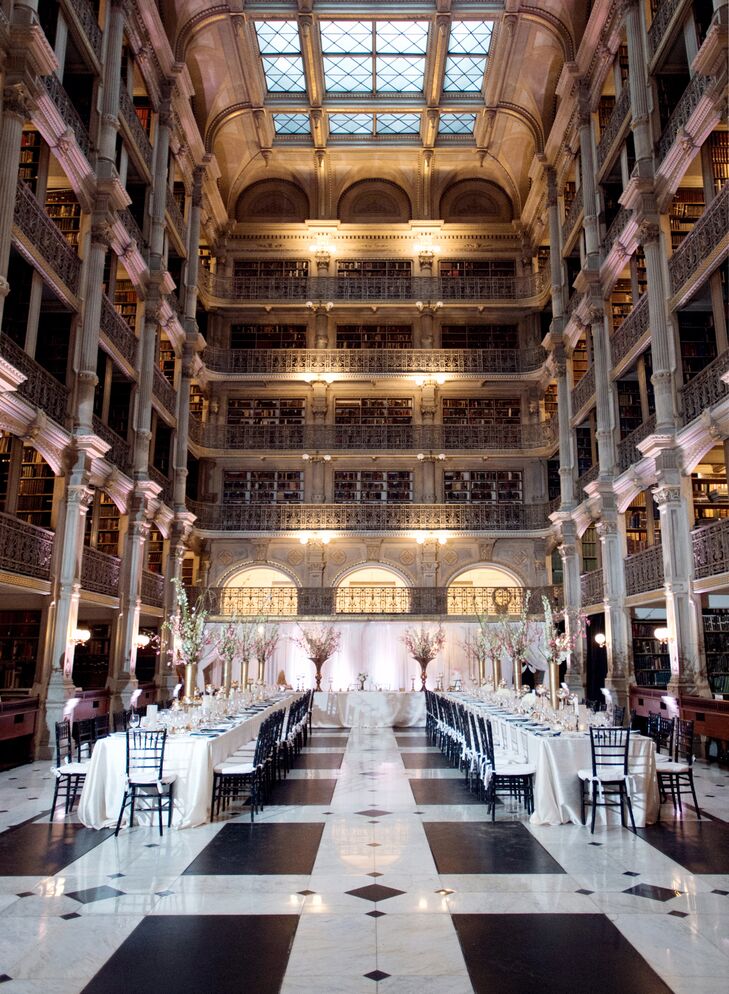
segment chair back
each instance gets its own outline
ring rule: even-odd
[[[56,753],[57,766],[61,767],[73,760],[73,753],[74,745],[71,733],[71,727],[68,719],[63,720],[55,723]]]
[[[675,719],[674,736],[674,759],[678,762],[686,763],[692,767],[694,758],[694,720],[689,720]]]
[[[493,741],[493,733],[490,719],[480,719],[481,723],[481,729],[483,733],[482,742],[484,747],[486,758],[492,770],[495,769],[495,763]]]
[[[132,708],[114,712],[112,717],[113,721],[113,728],[114,732],[126,732]]]
[[[94,741],[109,735],[109,714],[97,715],[93,720],[94,722]]]
[[[657,753],[663,751],[670,755],[674,752],[674,746],[673,742],[675,722],[673,718],[666,718],[659,715],[657,736],[655,740]]]
[[[630,736],[630,730],[626,728],[596,728],[590,727],[592,763],[592,773],[593,777],[609,780],[611,775],[627,775],[628,769],[628,756]]]
[[[622,727],[624,723],[626,710],[624,706],[615,705],[612,710],[612,723],[614,727]]]
[[[77,758],[79,762],[90,759],[96,739],[95,730],[95,718],[88,718],[74,722],[72,732],[74,738],[76,742]]]
[[[126,766],[128,779],[132,781],[137,777],[144,779],[161,778],[163,772],[164,756],[167,734],[166,730],[150,730],[138,728],[129,728],[126,734]]]

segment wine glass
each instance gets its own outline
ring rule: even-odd
[[[141,717],[138,711],[132,708],[129,718],[129,727],[133,729],[137,729],[140,725]]]

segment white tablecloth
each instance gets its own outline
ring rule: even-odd
[[[589,733],[563,733],[556,737],[542,737],[529,733],[526,738],[530,762],[536,766],[534,797],[535,810],[530,819],[533,824],[556,825],[569,822],[581,824],[580,782],[576,772],[580,769],[591,768],[591,749]],[[631,800],[636,826],[641,827],[656,821],[659,807],[655,760],[655,745],[651,739],[631,733],[629,756],[629,772],[635,777]],[[491,714],[491,719],[496,738],[496,725],[508,726],[508,721]],[[597,818],[604,823],[606,816],[605,808],[598,807]],[[610,824],[619,817],[617,810],[610,813]]]
[[[421,725],[425,725],[425,695],[421,692],[404,692],[355,691],[351,692],[315,692],[312,716],[312,725],[320,727],[383,727]]]
[[[177,775],[174,787],[174,808],[172,824],[174,828],[187,828],[206,823],[210,814],[213,767],[247,742],[255,738],[265,717],[277,708],[288,706],[289,700],[284,700],[246,719],[215,738],[199,737],[188,735],[168,735],[165,748],[164,773]],[[78,811],[81,822],[88,827],[99,829],[116,824],[124,793],[126,766],[126,736],[122,732],[97,741],[95,746],[80,801]]]

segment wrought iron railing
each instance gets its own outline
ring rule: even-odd
[[[87,129],[67,92],[56,75],[53,73],[42,78],[46,90],[68,128],[74,136],[77,144],[88,160],[91,156],[91,140]]]
[[[726,350],[687,383],[682,389],[683,409],[683,421],[684,425],[688,424],[708,409],[725,398],[729,392],[729,385],[722,380],[721,376],[729,371],[729,350]]]
[[[670,117],[657,145],[656,160],[659,165],[663,161],[699,104],[702,98],[713,81],[710,77],[697,74],[693,76]]]
[[[644,550],[627,556],[625,560],[625,571],[626,591],[628,595],[632,595],[661,589],[664,584],[663,553],[662,547],[660,543]]]
[[[170,304],[170,305],[175,313],[181,316],[184,314],[183,304],[177,294],[174,290],[169,290],[166,295]]]
[[[103,295],[102,301],[100,327],[102,332],[127,362],[134,368],[136,361],[138,340],[126,321],[121,317],[108,297]]]
[[[577,487],[578,495],[590,483],[594,482],[599,477],[599,463],[595,463],[595,464],[579,476],[577,480]]]
[[[568,300],[565,313],[568,319],[575,313],[583,297],[583,293],[575,289],[572,292]]]
[[[9,362],[27,378],[17,388],[18,393],[44,412],[59,424],[63,424],[66,417],[68,394],[67,388],[33,359],[4,332],[0,336],[0,355]]]
[[[293,449],[307,451],[388,449],[417,451],[470,449],[501,450],[548,448],[556,443],[557,429],[554,419],[531,425],[494,424],[489,426],[355,425],[283,425],[279,426],[243,425],[195,425],[189,436],[206,448],[217,449],[277,450]]]
[[[656,425],[656,417],[654,413],[646,421],[618,443],[617,448],[617,456],[618,468],[621,473],[626,471],[634,464],[640,462],[643,457],[637,444],[654,433]]]
[[[117,213],[127,233],[134,242],[135,240],[138,250],[143,253],[145,249],[145,242],[143,234],[135,219],[128,208],[124,208]]]
[[[92,421],[95,434],[111,445],[104,458],[123,471],[127,471],[131,465],[131,448],[128,442],[105,424],[94,414]]]
[[[606,233],[603,246],[604,252],[604,257],[607,258],[613,246],[623,232],[631,216],[631,212],[626,208],[621,206]]]
[[[602,131],[597,149],[597,170],[601,169],[610,153],[630,111],[631,102],[629,86],[626,80],[614,106],[610,119]]]
[[[168,216],[174,227],[182,244],[185,245],[186,241],[186,227],[184,217],[174,196],[171,190],[168,187],[166,199],[166,209]]]
[[[729,518],[721,518],[709,524],[695,529],[692,533],[692,540],[695,578],[699,579],[729,572]]]
[[[148,471],[151,480],[160,485],[161,489],[159,497],[167,504],[171,504],[172,499],[173,483],[168,477],[155,467],[150,465]]]
[[[699,219],[674,253],[668,263],[672,292],[674,296],[695,274],[716,249],[723,245],[725,250],[729,247],[729,184],[725,184],[721,190]]]
[[[143,604],[152,606],[161,607],[164,605],[164,589],[165,579],[163,575],[143,569],[141,577],[141,600]]]
[[[594,365],[591,365],[573,389],[572,394],[572,410],[575,415],[594,397],[596,388],[595,379],[595,370]]]
[[[121,562],[119,558],[90,547],[84,547],[82,557],[81,586],[85,590],[112,596],[118,596],[119,588],[120,568]]]
[[[74,295],[78,294],[81,265],[81,260],[24,182],[19,179],[17,187],[13,221],[22,234],[40,254],[45,264],[56,273],[62,282]]]
[[[227,349],[207,346],[201,358],[209,370],[229,374],[348,374],[381,375],[396,373],[411,374],[470,374],[481,375],[526,372],[539,369],[546,359],[546,351],[540,347],[522,350],[510,349],[242,349]]]
[[[583,210],[583,190],[581,186],[576,192],[575,196],[567,210],[562,228],[562,239],[564,244],[566,244]]]
[[[151,173],[153,166],[153,149],[147,134],[135,110],[132,98],[122,81],[120,88],[119,113],[128,130],[132,141],[147,168]]]
[[[647,34],[649,60],[653,58],[660,46],[665,33],[677,8],[684,0],[661,0],[653,16],[651,24]]]
[[[102,32],[99,26],[96,14],[91,4],[86,0],[73,0],[71,6],[76,17],[92,49],[100,62],[102,58]]]
[[[279,504],[216,504],[188,500],[188,509],[198,517],[197,526],[205,530],[283,532],[292,531],[362,531],[395,532],[406,530],[428,532],[444,530],[460,532],[487,531],[542,530],[548,526],[547,505],[511,503],[497,504],[387,504],[307,504],[301,503]]]
[[[157,398],[167,411],[173,414],[176,412],[176,394],[174,388],[159,367],[155,366],[153,372],[153,382],[152,386],[153,396]]]
[[[630,313],[610,338],[611,359],[613,366],[617,365],[637,344],[647,333],[649,326],[649,316],[648,297],[647,293],[642,295]]]
[[[582,607],[600,604],[604,601],[604,578],[602,569],[597,569],[581,575],[581,601]]]
[[[0,569],[17,574],[45,579],[50,579],[51,565],[54,543],[54,533],[49,530],[27,523],[9,514],[0,513]]]

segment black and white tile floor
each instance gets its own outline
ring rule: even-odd
[[[42,814],[51,796],[48,764],[35,764],[0,776],[0,990],[9,994],[168,994],[265,994],[269,992],[467,994],[472,991],[505,994],[584,992],[726,994],[729,971],[729,774],[701,764],[696,772],[701,801],[710,817],[699,824],[690,810],[680,822],[666,804],[661,825],[632,834],[616,826],[590,833],[580,826],[532,827],[506,804],[493,824],[419,730],[378,730],[316,731],[298,765],[251,828],[246,813],[226,821],[159,837],[147,827],[124,831],[119,838],[60,820],[50,827]]]

